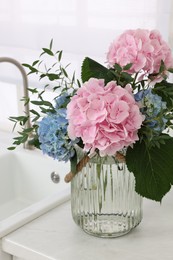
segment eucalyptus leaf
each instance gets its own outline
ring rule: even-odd
[[[37,60],[33,62],[32,65],[33,66],[34,66],[40,61],[38,60]]]
[[[65,69],[63,68],[62,67],[63,75],[64,73],[65,77],[68,77],[68,75]]]
[[[38,93],[38,90],[36,88],[32,89],[33,88],[28,88],[28,92],[29,90],[32,94],[37,93]]]
[[[44,73],[40,75],[40,80],[45,77],[46,77],[46,74]]]
[[[53,44],[53,39],[51,39],[49,47],[51,51]]]
[[[33,118],[32,121],[33,122],[37,122],[38,119],[39,121],[40,116],[37,116]]]
[[[30,133],[34,130],[33,129],[32,126],[31,128],[27,128],[23,130],[23,134],[27,133],[25,134]]]
[[[62,58],[62,53],[64,52],[60,51],[58,55],[58,61],[60,62]]]
[[[23,66],[29,68],[30,70],[29,74],[38,72],[38,70],[32,66],[28,64],[24,64],[26,63],[22,64]]]
[[[14,145],[13,147],[9,147],[6,149],[11,150],[15,150],[16,147]]]
[[[51,103],[48,101],[31,101],[32,104],[40,106],[45,105],[43,106],[48,106],[53,107]]]
[[[33,109],[31,109],[30,112],[38,116],[39,118],[40,114],[38,112]]]
[[[79,89],[81,86],[81,84],[79,80],[77,78],[77,82]]]
[[[59,75],[54,73],[47,73],[46,75],[49,79],[51,81],[58,80],[59,79]]]
[[[49,49],[47,48],[43,48],[44,53],[46,53],[51,56],[54,56],[53,52]]]

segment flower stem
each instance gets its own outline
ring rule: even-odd
[[[70,172],[65,176],[64,181],[67,183],[69,183],[77,173],[81,171],[84,166],[85,168],[85,166],[88,162],[90,159],[91,158],[87,155],[85,155],[78,163],[76,167],[76,172],[75,174],[72,172]],[[115,159],[120,162],[120,163],[125,162],[125,157],[122,153],[118,152],[117,152],[115,156]]]
[[[76,174],[81,171],[84,166],[86,165],[89,160],[90,159],[88,155],[85,155],[79,162],[76,167]],[[72,180],[75,175],[74,173],[70,172],[65,176],[64,180],[67,184],[68,183]]]

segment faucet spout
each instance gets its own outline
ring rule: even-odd
[[[18,68],[21,73],[23,82],[23,96],[27,98],[29,98],[28,89],[28,82],[27,75],[22,65],[16,60],[12,58],[8,57],[0,57],[0,63],[5,62],[13,64]],[[25,103],[24,110],[25,114],[29,116],[30,112],[29,114],[30,109],[29,107],[29,103],[27,103],[26,105]],[[29,118],[25,125],[26,128],[31,128],[31,125],[30,118]],[[24,144],[24,145],[25,148],[29,148],[29,145],[28,144]]]

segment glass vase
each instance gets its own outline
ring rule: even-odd
[[[129,172],[125,163],[118,163],[115,157],[101,157],[96,155],[87,162],[82,169],[82,170],[75,175],[71,183],[71,209],[73,218],[76,224],[82,228],[86,232],[92,235],[100,237],[117,237],[126,234],[140,223],[142,218],[142,197],[135,192],[135,179],[133,173]]]

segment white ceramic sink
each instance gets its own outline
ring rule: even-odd
[[[64,183],[64,175],[69,172],[69,164],[56,161],[43,155],[38,151],[31,151],[22,149],[17,151],[8,151],[5,149],[0,152],[0,237],[1,237],[14,230],[44,213],[62,203],[70,198],[70,189],[69,184]],[[51,172],[56,171],[60,177],[60,183],[54,183],[51,178]]]

